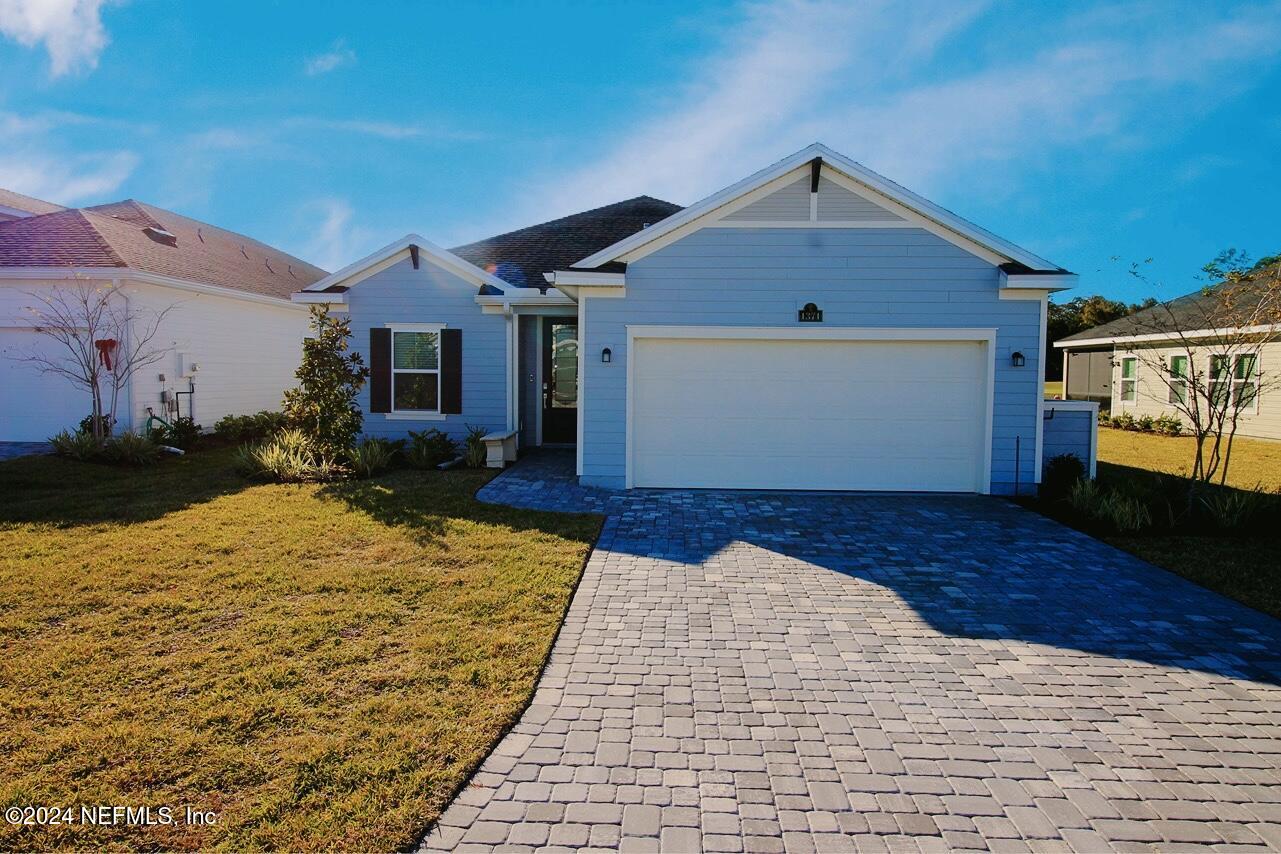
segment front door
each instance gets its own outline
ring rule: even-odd
[[[576,318],[544,318],[543,323],[543,427],[542,440],[544,444],[572,444],[576,442],[576,429],[578,398],[578,327]]]

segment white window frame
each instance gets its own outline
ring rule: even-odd
[[[1138,405],[1139,391],[1139,359],[1135,356],[1122,356],[1118,365],[1119,373],[1117,383],[1119,402],[1122,407],[1128,406],[1132,407]],[[1131,380],[1125,378],[1125,361],[1134,361],[1134,376]],[[1125,385],[1128,381],[1133,386],[1133,400],[1125,400]]]
[[[1173,405],[1187,405],[1191,388],[1191,374],[1192,360],[1187,353],[1175,353],[1169,355],[1167,359],[1167,369],[1170,379],[1167,397],[1167,402]],[[1173,363],[1175,359],[1185,359],[1184,375],[1180,377],[1174,373]],[[1175,388],[1181,385],[1183,392],[1183,400],[1175,400]]]
[[[1243,413],[1258,414],[1260,393],[1259,386],[1261,354],[1257,352],[1235,354],[1231,372],[1231,389],[1232,399],[1235,403],[1239,390],[1246,382],[1253,382],[1254,388],[1254,393],[1252,405],[1239,410]],[[1254,373],[1252,377],[1244,379],[1238,379],[1236,375],[1236,365],[1244,356],[1252,356],[1254,361]]]
[[[446,328],[446,324],[434,323],[389,323],[385,325],[391,332],[391,347],[389,368],[391,372],[390,383],[391,411],[387,414],[387,418],[405,420],[444,420],[445,416],[440,412],[441,390],[441,377],[444,366],[444,356],[440,340],[442,331]],[[396,362],[395,358],[396,336],[398,332],[429,333],[437,335],[438,364],[436,369],[399,369],[395,367]],[[437,383],[437,406],[436,410],[396,409],[395,379],[397,373],[406,374],[435,374]]]

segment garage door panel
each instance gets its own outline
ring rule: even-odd
[[[632,384],[633,478],[634,485],[711,488],[923,490],[972,491],[979,487],[985,434],[986,376],[985,348],[977,342],[918,342],[703,339],[639,339],[634,343]]]

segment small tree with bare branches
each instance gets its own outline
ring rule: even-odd
[[[1226,483],[1233,443],[1242,416],[1255,410],[1259,396],[1281,384],[1281,372],[1259,358],[1264,345],[1281,340],[1281,264],[1249,268],[1246,255],[1229,249],[1202,269],[1209,281],[1198,293],[1162,302],[1135,316],[1132,335],[1147,336],[1145,341],[1128,344],[1123,357],[1132,357],[1159,379],[1169,405],[1187,420],[1196,446],[1191,478],[1194,483]],[[1122,395],[1126,394],[1126,382],[1133,382],[1134,394],[1138,394],[1138,383],[1122,377]],[[1146,281],[1138,265],[1132,265],[1131,274]]]
[[[134,306],[116,283],[100,284],[79,279],[73,284],[25,294],[37,302],[28,309],[33,330],[58,344],[53,353],[30,353],[14,357],[46,373],[62,376],[88,392],[91,402],[91,420],[95,437],[103,439],[114,425],[121,392],[140,369],[158,362],[172,348],[156,345],[155,340],[164,319],[176,306],[172,305],[156,310]]]

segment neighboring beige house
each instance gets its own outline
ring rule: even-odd
[[[1231,364],[1219,364],[1225,358],[1217,352],[1209,335],[1197,336],[1205,311],[1198,310],[1198,301],[1213,298],[1199,291],[1170,303],[1171,321],[1160,324],[1168,328],[1175,327],[1195,346],[1189,347],[1172,335],[1153,333],[1155,313],[1167,311],[1159,306],[1065,337],[1054,344],[1063,351],[1065,397],[1069,399],[1096,399],[1100,389],[1108,396],[1113,417],[1126,412],[1134,416],[1172,414],[1185,419],[1176,406],[1176,396],[1183,392],[1168,385],[1152,364],[1159,359],[1172,376],[1190,374],[1193,359],[1196,373],[1202,376],[1222,375],[1235,399],[1245,400],[1236,435],[1281,440],[1281,385],[1277,381],[1281,365],[1281,341],[1267,340],[1243,353],[1239,346]],[[1196,346],[1197,340],[1205,340],[1204,346]],[[1222,341],[1222,330],[1214,334]],[[1088,369],[1089,377],[1080,375]]]
[[[290,295],[324,277],[325,271],[250,238],[132,200],[80,209],[68,209],[9,193],[0,194],[0,213],[44,205],[54,210],[42,213],[30,210],[0,221],[0,441],[42,441],[63,429],[73,428],[91,411],[90,393],[60,376],[42,372],[23,358],[39,353],[60,356],[59,346],[34,328],[38,293],[82,283],[117,287],[133,309],[160,311],[172,306],[153,344],[167,350],[161,362],[136,374],[117,410],[118,429],[142,428],[149,407],[159,415],[191,415],[208,430],[220,416],[280,408],[283,390],[292,387],[308,322],[308,307],[291,301]]]

